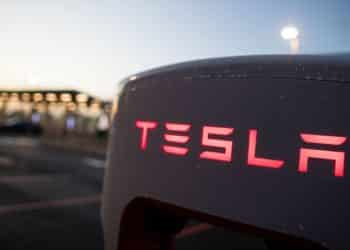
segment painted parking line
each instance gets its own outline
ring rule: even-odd
[[[99,193],[98,195],[94,195],[83,197],[74,198],[70,198],[59,200],[40,201],[36,202],[31,202],[19,204],[12,205],[0,206],[0,215],[2,215],[10,213],[19,212],[30,211],[39,209],[56,208],[69,206],[80,205],[86,205],[90,204],[99,203],[101,200],[101,196]]]
[[[84,159],[83,157],[83,162],[91,167],[96,168],[105,168],[105,164],[106,164],[105,160],[101,160],[96,158],[86,157]]]
[[[213,226],[209,224],[203,223],[195,225],[186,227],[183,230],[177,234],[176,235],[176,239],[178,239],[187,237],[204,232],[209,230],[214,227]]]

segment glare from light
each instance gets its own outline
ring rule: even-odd
[[[57,98],[55,93],[47,93],[46,96],[46,101],[53,102],[57,101]]]
[[[285,40],[290,40],[297,39],[299,34],[299,32],[297,28],[293,26],[288,26],[284,27],[281,31],[281,37]]]
[[[11,112],[15,112],[20,110],[21,106],[19,101],[17,100],[10,100],[7,104],[7,110]]]
[[[96,103],[92,103],[91,106],[91,108],[94,109],[99,110],[100,108],[100,104],[95,102]]]
[[[62,93],[60,97],[61,101],[66,102],[71,102],[72,98],[71,94],[67,93]]]
[[[19,97],[17,93],[12,93],[14,94],[11,94],[10,100],[13,101],[18,101],[19,99]]]
[[[45,105],[43,103],[39,103],[35,105],[36,110],[41,113],[44,113],[46,110]]]
[[[96,102],[93,102],[90,106],[89,111],[89,115],[90,117],[94,117],[97,118],[101,113],[100,103]]]
[[[93,99],[92,102],[92,104],[100,104],[100,101],[97,99]]]
[[[61,103],[51,103],[49,107],[49,111],[52,116],[56,119],[62,118],[64,115],[66,111],[66,105],[65,105]]]
[[[76,98],[79,103],[83,103],[88,101],[88,96],[85,94],[81,94],[83,93],[79,94],[76,96]]]
[[[300,46],[299,39],[294,39],[290,40],[290,53],[295,54],[297,54],[299,51]]]
[[[79,103],[78,107],[81,109],[87,109],[87,103]]]
[[[1,94],[2,100],[7,100],[8,98],[8,93],[3,93]]]
[[[28,102],[21,102],[20,105],[21,106],[21,110],[24,114],[29,115],[32,113],[32,104]]]
[[[40,93],[35,93],[33,98],[35,102],[39,102],[43,100],[43,95]]]
[[[22,96],[22,100],[26,102],[29,102],[30,100],[30,94],[28,93],[23,93]]]

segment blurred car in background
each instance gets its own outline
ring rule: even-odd
[[[2,134],[21,135],[29,135],[40,136],[43,132],[43,130],[39,123],[36,123],[32,121],[27,121],[21,118],[14,116],[15,117],[11,117],[6,120],[1,124],[0,125],[0,135]]]
[[[105,139],[108,137],[110,124],[109,118],[108,114],[104,113],[102,114],[101,114],[97,121],[96,128],[96,136],[100,139]]]

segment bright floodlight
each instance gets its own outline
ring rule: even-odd
[[[299,32],[297,28],[292,26],[287,26],[285,27],[281,30],[281,34],[282,38],[286,40],[290,40],[297,39],[297,38],[299,34]]]

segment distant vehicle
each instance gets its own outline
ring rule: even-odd
[[[24,120],[17,117],[12,117],[8,119],[2,124],[0,124],[0,135],[2,134],[6,134],[6,135],[10,134],[17,135],[31,135],[38,136],[42,134],[43,130],[40,124],[27,121]]]
[[[191,219],[233,230],[263,237],[269,249],[350,249],[350,216],[350,167],[349,160],[350,114],[349,110],[350,90],[350,55],[251,56],[204,60],[174,65],[138,74],[122,82],[124,88],[118,96],[118,110],[112,123],[103,200],[103,223],[107,250],[146,249],[171,249],[177,235]]]
[[[106,138],[108,137],[109,127],[109,122],[108,115],[103,113],[98,119],[97,121],[96,128],[96,134],[98,138]]]

